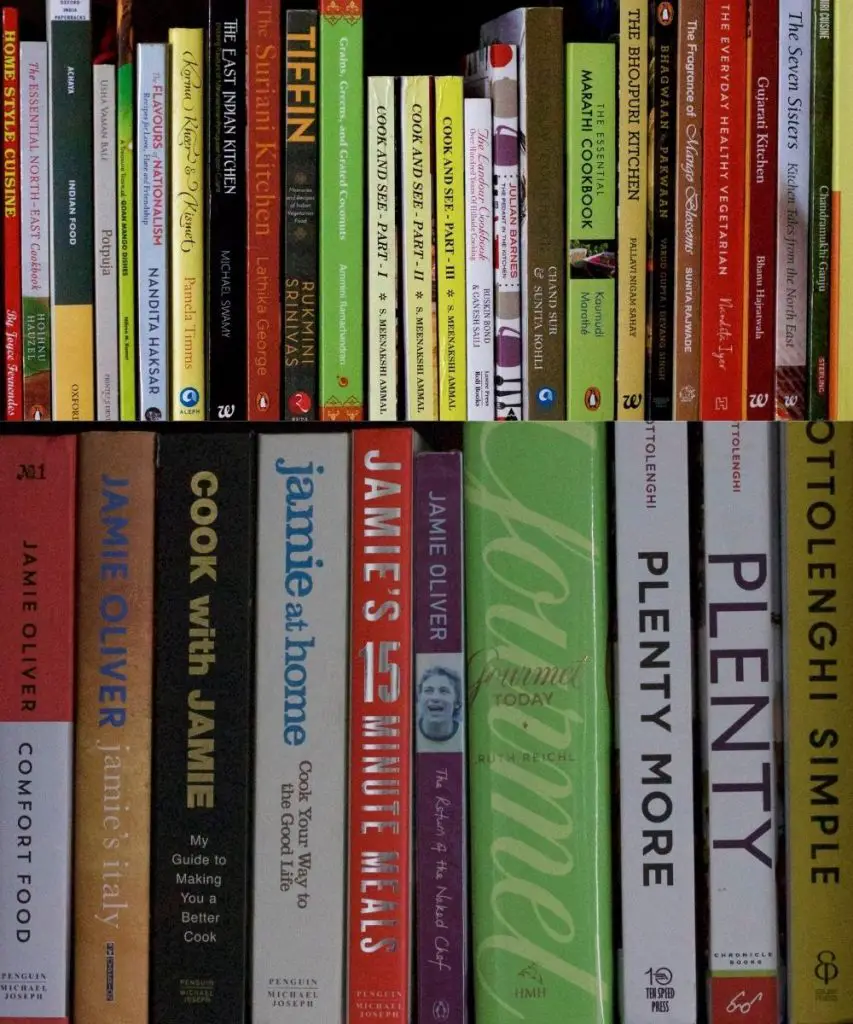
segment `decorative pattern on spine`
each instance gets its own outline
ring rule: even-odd
[[[137,362],[136,311],[135,224],[134,151],[134,61],[133,0],[117,0],[117,66],[116,70],[117,124],[118,274],[118,343],[120,410],[121,420],[132,421],[137,419],[137,393],[136,384]]]
[[[21,213],[21,131],[18,10],[13,7],[2,7],[3,82],[3,126],[4,166],[3,189],[4,210],[3,223],[3,278],[5,294],[4,317],[5,384],[5,420],[10,421],[24,420],[23,382],[22,291]]]
[[[97,64],[93,67],[94,135],[94,226],[97,255],[95,290],[96,408],[98,421],[118,421],[120,417],[119,331],[118,292],[117,169],[116,134],[117,119],[116,92],[116,67],[111,64]]]

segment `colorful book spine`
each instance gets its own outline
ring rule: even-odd
[[[143,43],[136,48],[138,114],[137,119],[137,227],[140,317],[138,346],[139,362],[140,420],[155,422],[169,419],[169,262],[168,111],[169,113],[167,44]]]
[[[612,421],[615,413],[616,307],[616,157],[617,131],[615,46],[607,43],[571,43],[566,49],[567,183],[567,236],[569,240],[567,295],[567,386],[568,420]]]
[[[324,1024],[340,1018],[343,997],[346,898],[344,892],[347,739],[346,720],[348,674],[349,440],[346,435],[300,435],[260,438],[258,456],[258,563],[256,613],[256,697],[251,1012],[257,1024]]]
[[[832,196],[832,145],[833,70],[834,46],[832,0],[812,0],[812,67],[810,109],[810,165],[808,343],[808,419],[813,420],[827,419],[829,414],[830,282],[831,276]]]
[[[120,379],[118,289],[119,284],[117,211],[116,96],[116,67],[111,64],[96,64],[93,68],[94,188],[94,229],[96,249],[95,303],[96,409],[98,421],[118,421],[120,417]]]
[[[700,404],[702,420],[736,419],[742,415],[744,394],[745,230],[743,211],[746,203],[747,30],[746,5],[725,0],[707,0],[705,32],[705,74],[703,162],[702,342]]]
[[[137,396],[136,377],[138,361],[136,327],[135,206],[134,129],[135,96],[133,0],[117,0],[117,56],[116,79],[117,112],[116,125],[118,227],[118,332],[120,417],[124,422],[137,420]]]
[[[436,222],[438,383],[439,389],[439,416],[441,420],[464,421],[467,415],[467,337],[465,263],[465,164],[463,80],[460,76],[435,77]]]
[[[280,112],[281,48],[281,13],[279,0],[249,0],[246,7],[247,59],[247,168],[248,192],[247,272],[248,420],[279,421],[281,408],[281,187],[282,169]]]
[[[704,424],[704,641],[701,662],[707,816],[706,820],[709,899],[709,1024],[729,1023],[736,1012],[759,1024],[779,1024],[778,962],[779,928],[777,913],[777,805],[775,747],[780,667],[778,626],[779,608],[776,522],[778,494],[775,433],[770,423],[732,423]]]
[[[514,45],[518,48],[519,120],[520,138],[524,140],[519,152],[521,238],[522,376],[524,382],[523,419],[566,420],[566,318],[565,157],[566,142],[563,7],[542,6],[518,8],[482,26],[481,45],[500,43]],[[477,418],[471,415],[469,392],[469,419]]]
[[[93,242],[93,114],[91,0],[49,0],[48,43],[50,74],[49,149],[51,209],[50,224],[51,377],[53,418],[57,420],[88,421],[95,419],[94,310],[95,249]]]
[[[86,433],[80,440],[79,488],[76,743],[75,776],[74,963],[74,1018],[77,1024],[147,1024],[149,979],[151,731],[153,665],[154,519],[154,436],[149,433]]]
[[[790,427],[783,431],[785,598],[785,712],[787,920],[788,1020],[799,1023],[833,1024],[853,1018],[853,953],[849,939],[849,923],[853,918],[853,822],[845,811],[853,800],[853,757],[844,742],[847,725],[853,718],[853,696],[847,671],[853,657],[853,546],[850,541],[853,522],[853,423],[812,423]]]
[[[830,287],[831,307],[829,373],[830,417],[834,420],[853,420],[853,215],[848,208],[853,206],[853,148],[843,105],[853,93],[853,63],[847,58],[853,50],[853,12],[843,0],[834,0],[833,13],[834,26],[833,129],[831,282]]]
[[[702,242],[702,159],[704,116],[704,77],[703,73],[705,18],[704,0],[681,0],[679,8],[679,39],[678,44],[676,158],[677,172],[675,178],[675,288],[673,333],[674,337],[674,418],[678,420],[697,420],[699,416],[701,333],[701,264]]]
[[[0,641],[0,815],[4,839],[0,846],[0,977],[3,985],[2,1018],[20,1024],[46,1021],[50,1024],[68,1024],[70,1008],[68,999],[70,951],[72,789],[74,672],[75,477],[76,437],[20,437],[0,438],[0,562],[6,569],[0,583],[0,611],[4,625]]]
[[[4,203],[3,232],[4,251],[3,258],[4,307],[5,395],[4,411],[7,422],[24,420],[23,371],[21,212],[21,134],[19,40],[18,9],[11,7],[2,7],[3,87],[3,151],[4,155],[3,198]]]
[[[607,688],[607,436],[604,424],[469,424],[465,426],[466,627],[471,839],[474,1005],[477,1024],[505,1024],[511,1018],[547,1023],[571,1020],[608,1024],[614,1020],[611,878],[610,721]]]
[[[47,44],[42,42],[22,42],[20,47],[21,149],[21,240],[23,340],[23,391],[24,419],[30,421],[49,420],[51,416],[51,343],[49,205],[47,197],[48,169],[48,65]]]
[[[411,874],[413,805],[411,774],[413,699],[412,672],[412,540],[413,432],[407,428],[355,431],[353,440],[351,653],[348,871],[349,919],[346,1013],[347,1024],[369,1024],[380,1014],[386,1024],[409,1024],[412,977],[411,970],[412,892]]]
[[[777,261],[776,213],[778,200],[779,8],[778,0],[752,0],[749,28],[751,51],[749,90],[750,118],[749,188],[750,192],[747,270],[748,288],[746,399],[745,416],[751,420],[771,420],[775,418],[776,317],[775,272]]]
[[[369,141],[367,159],[368,225],[368,304],[369,420],[374,421],[393,421],[397,419],[398,364],[397,355],[397,241],[396,232],[397,183],[395,79],[390,76],[372,76],[367,79],[367,136]],[[441,342],[442,337],[441,288],[443,250],[441,246],[441,207],[437,211],[439,298],[439,354],[442,355]],[[436,80],[436,101],[440,103],[440,80]]]
[[[363,254],[364,53],[363,0],[320,0],[320,63],[319,258],[320,312],[319,416],[325,420],[361,421],[364,404],[363,366]]]
[[[318,178],[319,114],[318,61],[319,25],[315,10],[286,10],[284,185],[284,371],[282,410],[284,420],[305,421],[317,419],[318,243]]]
[[[157,459],[157,569],[155,613],[157,628],[153,726],[151,991],[150,1024],[207,1024],[212,1021],[246,1022],[248,938],[249,797],[254,581],[254,443],[250,435],[179,433],[159,436]]]
[[[246,4],[241,0],[209,0],[207,45],[209,83],[207,101],[208,165],[207,226],[208,249],[207,266],[208,418],[213,421],[245,420],[247,404],[247,350],[244,326],[247,322],[247,162],[246,123],[247,66],[254,66],[253,60],[246,64]]]
[[[168,93],[171,106],[169,121],[170,177],[170,200],[169,223],[171,242],[171,404],[173,418],[177,420],[203,420],[205,416],[205,311],[204,266],[205,244],[203,196],[206,185],[204,171],[204,34],[202,29],[169,28],[170,60]]]
[[[492,420],[495,416],[494,376],[494,263],[492,177],[492,122],[491,103],[490,99],[465,97],[464,102],[464,129],[466,245],[467,371],[467,415],[469,420]]]
[[[807,414],[807,358],[809,293],[810,119],[811,65],[811,0],[779,0],[779,92],[777,244],[776,287],[776,381],[775,414],[778,420],[803,420]]]
[[[694,704],[691,599],[688,445],[686,424],[621,424],[615,432],[616,576],[619,616],[617,687],[620,811],[620,869],[622,888],[622,1019],[637,1024],[668,1020],[676,1024],[697,1024],[699,986],[697,977],[693,710]]]
[[[466,1024],[469,1019],[468,970],[467,795],[466,776],[465,663],[463,629],[462,454],[458,452],[425,452],[415,458],[414,530],[415,772],[417,879],[417,1003],[419,1020]]]

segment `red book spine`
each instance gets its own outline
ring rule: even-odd
[[[747,271],[749,286],[747,326],[747,418],[751,420],[773,420],[775,413],[775,275],[777,248],[776,218],[778,178],[778,88],[779,0],[752,0],[750,33],[752,52],[749,100],[751,107],[750,203]]]
[[[701,419],[741,419],[744,394],[745,232],[746,204],[747,34],[745,0],[706,0],[704,150],[702,297]]]
[[[5,1000],[0,1009],[0,1018],[26,1024],[32,1014],[53,1024],[67,1024],[71,894],[70,889],[72,754],[72,727],[74,684],[74,606],[76,438],[70,437],[0,437],[0,680],[0,815],[4,836],[0,846],[0,972]]]
[[[247,417],[254,421],[278,421],[280,416],[281,382],[281,290],[280,286],[281,164],[280,122],[281,36],[281,4],[276,0],[247,0],[247,177],[248,185],[247,328],[248,378]]]
[[[411,429],[361,430],[353,434],[351,684],[350,725],[349,859],[348,1024],[367,1024],[380,1020],[387,1024],[410,1024],[412,893],[410,875],[412,820],[412,519],[413,437]]]
[[[12,421],[23,421],[23,374],[21,246],[20,199],[19,44],[18,12],[16,8],[4,7],[2,13],[3,55],[3,121],[4,275],[5,419]]]

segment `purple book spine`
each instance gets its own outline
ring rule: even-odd
[[[465,1024],[468,1020],[468,921],[465,757],[466,745],[463,606],[462,459],[459,452],[422,454],[417,457],[415,472],[415,711],[417,962],[418,1020]]]

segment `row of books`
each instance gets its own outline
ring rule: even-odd
[[[536,1020],[720,1022],[736,1019],[842,1024],[853,1017],[852,753],[853,703],[853,425],[808,424],[776,426],[715,423],[692,435],[679,424],[579,425],[467,424],[463,452],[424,452],[411,428],[263,435],[122,432],[0,438],[0,1020],[73,1019],[78,1024],[245,1021],[267,1024]],[[617,1010],[615,950],[622,969]]]

